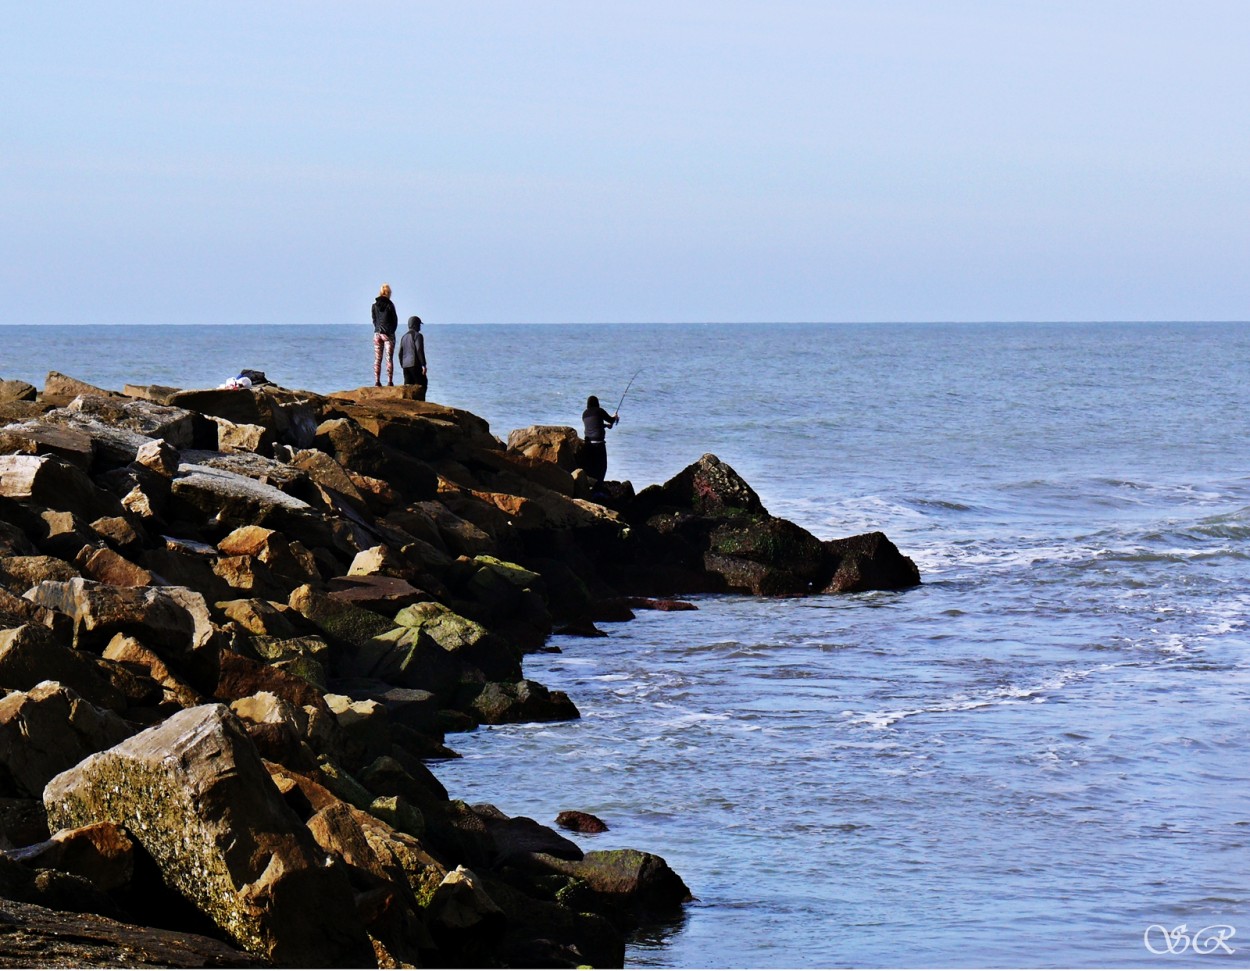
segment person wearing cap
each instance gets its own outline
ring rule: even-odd
[[[404,384],[417,387],[417,400],[426,400],[426,393],[428,386],[428,375],[423,336],[421,332],[422,320],[417,316],[411,316],[408,320],[408,329],[401,339],[399,347],[399,361],[404,377]]]

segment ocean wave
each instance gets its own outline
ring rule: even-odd
[[[938,715],[963,712],[1006,705],[1017,705],[1027,703],[1039,704],[1048,701],[1048,696],[1111,665],[1105,665],[1081,670],[1070,669],[1060,672],[1045,679],[1034,686],[1004,685],[979,694],[961,693],[917,707],[861,713],[850,719],[850,724],[877,729],[888,728],[903,720],[922,715]]]

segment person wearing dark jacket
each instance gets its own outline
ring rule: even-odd
[[[426,393],[428,386],[428,378],[427,365],[424,348],[424,339],[421,333],[422,320],[417,316],[411,316],[408,320],[408,330],[401,339],[399,346],[399,362],[404,374],[404,384],[416,386],[418,400],[426,401]]]
[[[597,396],[589,396],[586,409],[583,413],[584,439],[582,453],[583,468],[588,475],[595,480],[602,481],[606,475],[607,459],[605,433],[607,428],[615,426],[620,420],[618,416],[609,415],[600,405]]]
[[[375,386],[380,387],[381,365],[384,352],[386,357],[388,385],[393,385],[394,356],[395,335],[397,328],[397,314],[391,299],[391,288],[389,284],[383,283],[372,307],[372,318],[374,330],[374,366]]]

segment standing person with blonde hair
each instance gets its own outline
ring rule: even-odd
[[[397,313],[391,298],[391,286],[387,283],[383,283],[372,307],[372,318],[374,330],[374,365],[375,387],[381,387],[381,365],[384,352],[387,363],[388,386],[393,384],[395,335],[397,328]]]

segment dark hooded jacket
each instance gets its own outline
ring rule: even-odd
[[[387,297],[379,295],[372,306],[372,318],[375,333],[385,334],[393,339],[396,332],[398,323],[396,310],[392,301]]]
[[[421,324],[420,317],[409,317],[408,330],[401,339],[399,345],[399,362],[401,367],[405,368],[418,367],[423,369],[427,367],[424,348],[424,339],[420,329]]]

